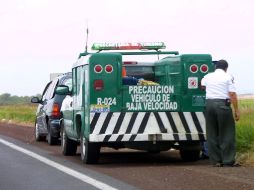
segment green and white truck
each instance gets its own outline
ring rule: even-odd
[[[200,82],[202,77],[213,69],[212,57],[208,54],[185,54],[179,55],[178,51],[162,51],[165,47],[164,43],[160,42],[154,43],[98,43],[93,45],[93,53],[81,53],[77,61],[72,68],[72,87],[64,86],[57,87],[56,93],[67,95],[62,104],[61,111],[63,119],[61,121],[61,137],[62,151],[64,155],[76,155],[77,147],[80,143],[81,149],[81,158],[84,163],[93,164],[98,162],[101,147],[111,147],[116,149],[123,148],[128,148],[155,152],[166,151],[172,148],[178,149],[183,160],[192,161],[199,159],[200,151],[200,143],[206,140],[205,119],[203,111],[205,103],[205,93],[200,87]],[[151,57],[157,57],[153,61]]]

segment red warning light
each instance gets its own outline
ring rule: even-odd
[[[103,68],[102,67],[101,65],[95,65],[94,70],[96,73],[101,73]]]
[[[204,65],[201,65],[200,69],[202,73],[206,73],[208,70],[208,66],[206,64],[202,64]]]
[[[113,66],[109,64],[105,66],[105,70],[107,73],[111,73],[113,70]]]
[[[198,66],[195,64],[194,64],[190,66],[190,70],[192,73],[196,73],[198,70]]]

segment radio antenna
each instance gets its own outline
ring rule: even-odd
[[[89,52],[88,51],[87,48],[88,50],[88,36],[89,32],[88,25],[88,20],[87,23],[86,34],[86,38],[85,49],[85,53]]]

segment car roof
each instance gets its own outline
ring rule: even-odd
[[[67,79],[72,78],[72,72],[66,72],[68,73],[64,73],[58,76],[51,81],[55,80],[59,80],[60,85],[61,84]]]

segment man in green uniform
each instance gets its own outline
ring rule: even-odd
[[[235,161],[236,148],[235,147],[235,123],[234,118],[237,122],[240,118],[240,114],[238,109],[237,96],[233,78],[227,72],[228,64],[226,60],[221,60],[217,62],[215,72],[210,73],[205,76],[201,81],[201,85],[205,87],[206,91],[206,106],[205,110],[206,124],[207,138],[208,146],[209,158],[212,164],[219,167],[224,166],[240,166]],[[230,105],[232,103],[234,110],[234,117]]]

